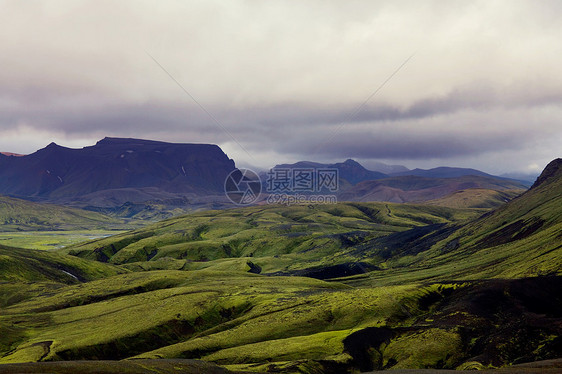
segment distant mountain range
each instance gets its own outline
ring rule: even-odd
[[[530,186],[534,180],[530,181],[525,179],[521,180],[514,178],[493,175],[471,168],[445,167],[438,167],[430,169],[417,169],[409,170],[405,166],[397,165],[387,165],[383,163],[375,163],[379,170],[369,170],[356,161],[348,158],[345,162],[339,163],[327,164],[308,161],[302,161],[291,164],[281,164],[277,165],[272,169],[279,168],[334,168],[338,169],[340,178],[354,185],[360,182],[371,180],[377,180],[387,178],[405,176],[413,176],[429,178],[456,178],[466,176],[480,176],[514,181],[525,185]],[[383,173],[384,169],[388,170]]]
[[[498,176],[500,176],[500,177],[513,179],[528,182],[532,184],[535,180],[536,180],[540,173],[539,172],[531,173],[513,172],[511,173],[504,173]]]
[[[153,215],[159,218],[166,217],[160,214],[163,210],[175,214],[194,209],[222,208],[229,204],[223,192],[226,176],[235,169],[235,164],[217,145],[203,144],[180,144],[138,139],[104,138],[92,146],[76,149],[66,148],[53,143],[29,155],[18,155],[0,152],[0,194],[29,200],[69,205],[125,217],[141,216],[145,218]],[[450,194],[473,188],[495,191],[513,190],[519,193],[528,188],[531,183],[491,175],[474,169],[442,167],[427,170],[419,169],[409,170],[402,165],[370,164],[378,170],[369,170],[356,161],[349,159],[343,162],[329,164],[307,161],[290,164],[279,164],[273,168],[332,168],[338,170],[340,179],[338,197],[339,201],[364,201],[419,202],[443,198]],[[261,173],[262,183],[267,181],[267,172]],[[471,200],[470,204],[480,204]]]
[[[222,195],[225,177],[236,167],[234,163],[218,146],[207,144],[177,144],[146,140],[114,138],[105,138],[92,146],[79,149],[66,148],[53,143],[33,154],[17,157],[0,155],[0,194],[42,201],[69,202],[82,201],[86,203],[93,202],[102,206],[119,205],[129,201],[144,201],[158,199],[175,199],[178,195],[191,196]]]
[[[380,172],[368,170],[360,164],[352,159],[349,159],[341,163],[325,164],[308,161],[302,161],[291,164],[283,164],[277,165],[272,169],[290,169],[313,168],[337,169],[339,173],[340,178],[354,185],[362,181],[369,180],[375,180],[389,177],[388,175]]]
[[[525,174],[519,173],[503,174],[499,176],[489,174],[475,169],[469,168],[445,167],[437,167],[430,169],[421,169],[417,168],[412,170],[408,170],[390,174],[393,176],[416,176],[434,178],[450,178],[466,176],[468,175],[500,178],[519,182],[529,187],[534,181],[538,177],[538,173],[534,174]]]
[[[349,159],[342,163],[326,164],[307,161],[303,161],[292,164],[283,164],[277,165],[272,169],[332,168],[338,169],[340,181],[337,197],[339,201],[378,201],[404,203],[409,202],[423,202],[436,199],[442,199],[452,194],[469,189],[479,189],[489,191],[481,197],[486,201],[492,191],[514,191],[515,193],[499,195],[513,197],[527,189],[531,183],[491,175],[475,169],[465,168],[441,167],[426,170],[422,169],[406,170],[391,174],[368,170],[356,161]],[[469,204],[479,205],[485,201],[474,200],[473,195]],[[509,200],[507,199],[499,200],[495,199],[495,206]],[[459,199],[461,195],[456,195],[455,199]],[[264,173],[261,179],[267,178]],[[466,194],[461,198],[466,199]],[[460,204],[459,201],[452,205]],[[394,170],[399,167],[393,166]]]

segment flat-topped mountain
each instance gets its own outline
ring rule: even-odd
[[[66,148],[53,143],[32,154],[19,157],[0,157],[0,194],[40,200],[57,200],[78,198],[90,194],[111,191],[110,195],[126,195],[143,196],[139,191],[150,189],[154,192],[208,194],[222,193],[225,178],[236,166],[217,145],[205,144],[179,144],[137,139],[105,138],[92,146],[76,149]]]

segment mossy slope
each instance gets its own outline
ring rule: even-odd
[[[64,230],[86,230],[116,228],[129,229],[132,227],[126,224],[122,219],[118,219],[94,212],[51,204],[38,203],[4,196],[0,196],[0,231],[5,232],[15,231]]]

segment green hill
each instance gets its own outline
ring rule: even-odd
[[[426,177],[411,175],[405,175],[376,180],[364,181],[352,187],[344,189],[338,196],[339,201],[382,201],[400,203],[424,203],[431,200],[442,199],[455,192],[473,189],[484,189],[504,192],[515,191],[520,193],[529,187],[517,181],[497,177],[481,175],[463,175],[452,177]]]
[[[204,359],[234,370],[273,371],[290,373],[327,372],[345,373],[358,370],[440,367],[445,368],[478,368],[503,366],[518,362],[558,357],[562,300],[551,297],[562,293],[561,279],[536,278],[510,281],[416,284],[376,287],[351,287],[342,283],[298,277],[268,277],[245,273],[201,270],[192,272],[178,271],[157,271],[123,274],[82,284],[65,286],[4,307],[0,319],[2,330],[0,345],[3,352],[0,363],[61,360],[116,360],[130,358]],[[550,322],[544,325],[542,315],[546,315]]]
[[[47,251],[41,251],[0,246],[0,281],[19,282],[27,282],[50,281],[62,283],[77,283],[96,279],[114,275],[125,272],[123,270],[111,265],[97,262],[89,261],[72,256],[67,256]]]
[[[506,190],[502,191],[487,189],[470,188],[472,189],[460,190],[441,198],[424,202],[424,205],[434,205],[455,208],[480,208],[487,209],[496,208],[510,201],[524,192],[526,190]]]
[[[4,232],[19,231],[41,231],[46,230],[50,231],[61,230],[77,230],[110,229],[114,230],[118,228],[122,229],[131,226],[126,226],[123,220],[109,217],[105,215],[93,212],[50,204],[36,203],[28,201],[4,196],[0,196],[0,231]]]
[[[134,231],[63,248],[63,252],[80,257],[118,264],[129,264],[128,268],[156,269],[160,268],[192,270],[206,268],[221,270],[250,270],[261,273],[296,271],[316,266],[328,266],[345,263],[352,263],[356,260],[351,251],[355,246],[370,239],[430,224],[442,225],[453,222],[457,223],[480,215],[483,211],[468,209],[377,203],[341,203],[336,205],[282,206],[263,206],[217,211],[207,211],[174,218]]]
[[[388,255],[390,247],[396,249],[388,258],[388,271],[371,272],[369,280],[378,282],[384,279],[393,282],[452,279],[475,279],[506,278],[558,274],[562,273],[562,247],[560,243],[562,228],[562,161],[558,159],[549,164],[535,185],[523,194],[508,203],[457,229],[416,233],[411,231],[403,235],[394,235],[365,245],[367,255],[372,256],[382,252]]]

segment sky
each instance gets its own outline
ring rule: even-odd
[[[260,168],[301,160],[332,162],[353,158],[368,166],[376,161],[425,168],[447,166],[471,167],[497,174],[507,172],[538,173],[551,160],[561,156],[562,130],[562,1],[454,1],[360,1],[266,0],[193,1],[119,1],[0,0],[0,151],[29,154],[52,142],[75,149],[91,145],[106,136],[142,138],[174,142],[218,144],[238,165]]]

